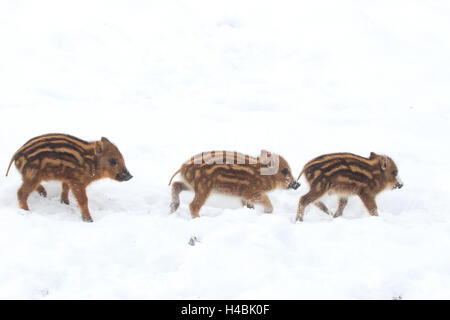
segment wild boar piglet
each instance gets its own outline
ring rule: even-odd
[[[312,203],[325,212],[331,215],[331,213],[325,205],[320,199],[324,194],[337,194],[339,197],[337,210],[333,216],[336,217],[340,216],[348,202],[348,196],[353,195],[358,195],[371,215],[378,215],[375,198],[382,190],[401,188],[403,185],[398,175],[398,170],[396,165],[392,159],[384,155],[379,155],[372,152],[369,158],[366,158],[349,153],[338,153],[322,155],[308,162],[304,167],[297,180],[304,174],[310,188],[309,192],[301,197],[299,201],[296,221],[303,221],[304,212],[306,207]]]
[[[262,150],[260,156],[255,158],[240,153],[229,151],[212,151],[199,154],[186,161],[170,180],[169,185],[176,174],[180,173],[184,181],[177,181],[172,184],[172,201],[170,207],[171,214],[177,210],[180,204],[179,193],[185,190],[191,190],[195,192],[194,198],[190,205],[190,213],[193,218],[199,217],[199,212],[211,193],[216,192],[241,198],[242,205],[253,208],[255,204],[262,205],[265,212],[269,213],[273,212],[273,207],[266,193],[277,188],[286,189],[297,189],[299,184],[292,175],[291,170],[287,162],[279,155]]]
[[[105,178],[109,178],[119,181],[128,181],[133,177],[127,169],[122,155],[117,147],[104,137],[99,141],[87,142],[67,134],[47,134],[33,138],[27,142],[14,154],[8,168],[7,175],[13,162],[22,176],[23,183],[17,193],[20,207],[25,210],[29,210],[27,200],[30,194],[36,190],[41,195],[46,197],[47,193],[41,182],[55,180],[62,182],[61,202],[69,204],[69,191],[71,190],[81,209],[82,219],[88,222],[93,221],[88,208],[88,200],[85,188],[94,181]]]

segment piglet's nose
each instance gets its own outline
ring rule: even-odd
[[[130,174],[128,170],[124,169],[124,170],[120,172],[117,176],[117,180],[122,181],[126,181],[130,180],[133,176]]]
[[[403,186],[403,184],[401,183],[397,183],[395,186],[395,188],[401,189]]]
[[[292,182],[289,186],[289,188],[291,188],[295,190],[299,188],[300,187],[300,183],[296,181]]]

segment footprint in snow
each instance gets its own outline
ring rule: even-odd
[[[189,241],[188,244],[192,246],[195,246],[197,242],[201,242],[200,241],[196,236],[192,236]]]

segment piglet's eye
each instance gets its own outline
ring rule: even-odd
[[[281,170],[281,172],[283,175],[287,175],[289,172],[290,171],[286,168],[285,168]]]
[[[393,172],[392,170],[392,175],[395,176],[397,176],[398,173],[395,169]]]
[[[108,160],[110,165],[113,166],[117,165],[117,160],[115,158],[111,158]]]

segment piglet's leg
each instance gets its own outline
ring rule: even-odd
[[[375,197],[371,194],[367,192],[362,192],[359,196],[361,200],[367,209],[370,215],[374,216],[378,216],[377,207],[375,200]]]
[[[243,199],[241,199],[242,206],[252,209],[254,209],[254,204],[251,202],[247,200]]]
[[[61,202],[67,204],[68,206],[69,202],[69,192],[70,188],[68,184],[66,183],[62,183],[62,189],[61,198]]]
[[[88,205],[88,200],[85,186],[75,185],[70,185],[70,187],[80,207],[83,221],[88,222],[93,222],[93,220],[89,212]]]
[[[44,187],[41,184],[37,187],[36,191],[43,197],[47,197],[47,193]]]
[[[190,204],[190,210],[192,218],[196,218],[199,217],[199,212],[201,208],[204,204],[209,196],[210,192],[210,191],[205,188],[200,187],[196,190],[195,195],[193,200]]]
[[[327,207],[322,201],[318,201],[313,204],[324,212],[328,214],[328,215],[332,215],[332,214]]]
[[[339,203],[338,208],[336,212],[333,217],[335,218],[341,216],[343,212],[343,211],[346,206],[348,202],[348,198],[346,197],[343,197],[339,198]]]
[[[175,212],[178,208],[180,204],[179,194],[183,191],[188,190],[189,190],[189,188],[185,183],[181,182],[174,182],[172,185],[172,192],[171,190],[172,201],[170,205],[170,213],[171,213]]]
[[[261,205],[264,207],[264,212],[267,213],[272,213],[273,211],[273,207],[269,198],[266,194],[260,193],[262,194],[257,194],[252,197],[249,199],[251,203],[253,203]]]
[[[29,210],[28,203],[27,205],[27,200],[29,196],[38,186],[39,185],[39,181],[24,180],[22,185],[19,189],[17,193],[19,202],[19,206],[24,210]]]
[[[311,189],[308,193],[302,196],[299,200],[298,208],[296,217],[296,221],[303,221],[303,217],[304,215],[305,209],[309,204],[313,203],[319,199],[325,194],[325,190],[317,190]]]

